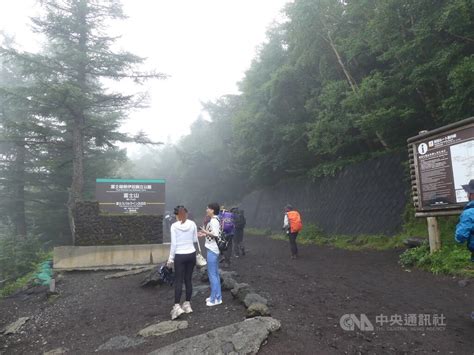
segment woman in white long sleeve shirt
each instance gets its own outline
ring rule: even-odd
[[[192,221],[187,219],[187,209],[183,206],[177,206],[174,211],[177,216],[177,222],[173,223],[171,227],[171,238],[170,253],[168,261],[168,265],[174,264],[175,276],[175,303],[171,312],[171,319],[175,319],[184,313],[191,313],[192,309],[190,304],[192,293],[192,275],[196,262],[196,251],[194,243],[198,243],[197,234],[197,225]],[[186,291],[186,299],[181,308],[180,303],[182,292],[182,286],[184,280]]]

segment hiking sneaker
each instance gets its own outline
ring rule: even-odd
[[[173,320],[177,318],[185,312],[181,307],[179,304],[175,304],[172,309],[170,313],[171,315],[171,319]]]
[[[215,300],[213,303],[210,299],[208,302],[206,299],[206,306],[209,306],[210,307],[222,304],[222,299],[220,300]]]
[[[187,301],[183,303],[182,308],[183,311],[188,314],[188,313],[192,313],[193,311],[192,309],[189,301]]]

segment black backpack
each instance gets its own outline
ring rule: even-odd
[[[234,213],[234,218],[235,228],[238,229],[242,229],[244,228],[246,224],[246,220],[244,215],[243,215],[241,211],[238,211]]]

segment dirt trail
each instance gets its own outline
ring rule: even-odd
[[[393,250],[381,252],[373,251],[354,252],[326,247],[300,246],[300,257],[296,260],[290,259],[289,243],[262,237],[247,237],[245,243],[249,251],[245,257],[235,260],[233,267],[238,271],[242,279],[257,287],[257,291],[272,302],[272,316],[282,321],[282,330],[271,337],[260,353],[271,354],[359,353],[411,353],[474,354],[474,324],[469,317],[470,311],[474,311],[474,279],[465,288],[459,287],[457,278],[437,276],[418,270],[406,271],[397,264],[400,251]],[[431,323],[436,315],[445,317],[446,328],[429,326],[423,331],[402,324],[402,330],[389,330],[397,327],[397,322],[393,325],[376,323],[376,316],[381,314],[396,320],[399,314],[403,319],[405,314],[429,315]],[[366,315],[375,328],[380,327],[384,330],[366,331],[344,331],[338,323],[344,314]]]
[[[233,261],[230,269],[239,272],[238,281],[248,283],[270,301],[272,316],[282,321],[282,330],[271,336],[268,342],[261,350],[261,354],[356,354],[411,353],[474,354],[474,323],[469,320],[468,313],[474,309],[474,280],[465,287],[458,286],[457,278],[435,276],[418,270],[406,271],[397,264],[400,251],[377,252],[373,251],[357,252],[314,246],[300,246],[300,259],[290,260],[288,243],[268,238],[245,236],[247,255]],[[0,354],[32,353],[36,354],[60,347],[68,348],[73,354],[90,354],[114,336],[133,336],[147,325],[168,319],[173,297],[173,288],[164,286],[153,289],[143,289],[138,286],[145,274],[105,280],[104,276],[113,272],[74,272],[66,274],[58,284],[59,298],[48,301],[44,293],[22,294],[0,301],[0,328],[22,316],[32,317],[19,334],[0,338]],[[224,292],[224,306],[210,308],[203,305],[209,291],[199,282],[195,282],[202,289],[193,299],[194,313],[183,318],[189,321],[189,328],[163,337],[153,338],[136,348],[125,350],[120,353],[143,354],[187,337],[203,333],[214,328],[244,320],[244,307],[233,299],[229,292]],[[445,329],[431,326],[422,331],[405,326],[397,330],[389,330],[390,323],[372,331],[344,331],[338,322],[344,314],[366,315],[375,328],[380,327],[376,322],[376,316],[382,314],[390,318],[409,314],[428,315],[431,321],[435,315],[444,316]]]

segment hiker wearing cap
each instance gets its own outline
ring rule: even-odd
[[[298,251],[296,241],[297,236],[299,232],[302,228],[302,224],[301,217],[298,211],[294,210],[293,206],[288,204],[285,208],[285,211],[283,228],[286,232],[289,238],[290,243],[291,255],[291,259],[296,259],[298,255]]]
[[[455,236],[456,242],[461,243],[467,242],[467,247],[471,252],[471,261],[474,262],[474,179],[471,179],[468,185],[462,185],[463,189],[467,192],[467,196],[469,201],[465,207],[460,217],[459,222],[456,227]]]

